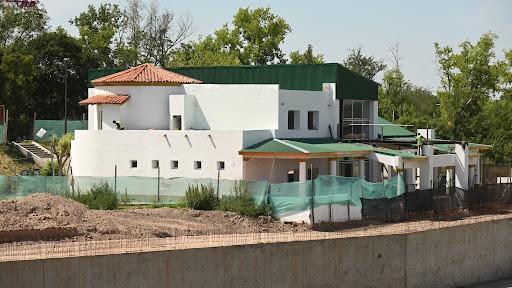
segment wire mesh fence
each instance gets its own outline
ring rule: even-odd
[[[67,130],[67,133],[72,133],[73,135],[75,130],[88,130],[88,120],[67,120],[67,129],[65,128],[65,124],[64,120],[35,120],[33,126],[33,140],[36,141],[48,142],[54,133],[59,138],[65,134],[65,130]],[[42,135],[38,136],[37,134],[40,129],[44,129],[46,132]]]
[[[86,239],[69,241],[46,241],[47,239],[42,239],[38,242],[7,242],[0,244],[0,262],[40,259],[88,256],[174,250],[245,245],[264,244],[332,239],[404,234],[426,231],[493,221],[512,218],[512,214],[497,214],[446,220],[434,219],[428,214],[415,214],[414,222],[386,223],[377,223],[376,220],[356,221],[349,223],[337,223],[339,226],[323,226],[330,228],[322,231],[312,230],[304,232],[293,231],[289,232],[273,233],[258,232],[250,233],[239,233],[234,227],[230,234],[219,234],[215,229],[209,229],[202,231],[193,231],[188,234],[163,238],[149,237],[141,238],[92,241]]]
[[[7,130],[5,124],[0,124],[0,144],[4,144],[7,143],[7,139],[6,134]]]

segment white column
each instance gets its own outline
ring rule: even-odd
[[[474,187],[474,181],[475,171],[475,167],[472,165],[467,168],[469,168],[468,179],[468,188],[470,189]],[[470,185],[472,186],[469,186]]]
[[[299,182],[303,182],[307,180],[307,176],[306,161],[304,160],[299,160]]]
[[[405,171],[406,177],[405,181],[406,187],[406,189],[410,189],[407,191],[409,192],[413,190],[412,185],[413,184],[415,184],[416,169],[406,169],[406,173]]]
[[[446,178],[447,184],[446,182],[446,187],[451,187],[452,185],[454,173],[454,167],[447,167],[446,170]]]
[[[480,185],[481,183],[481,175],[480,168],[481,170],[480,163],[480,157],[478,157],[475,169],[475,185]]]
[[[455,155],[456,159],[455,164],[455,186],[464,190],[468,190],[468,180],[469,168],[468,170],[469,150],[466,144],[464,148],[461,144],[455,144]]]
[[[359,159],[359,160],[358,170],[359,178],[364,179],[365,179],[365,160],[363,159]]]
[[[329,158],[329,165],[330,169],[329,171],[331,176],[337,176],[337,165],[338,161],[337,158]]]
[[[243,161],[243,178],[244,180],[248,180],[247,175],[248,177],[247,173],[248,165],[249,158],[244,158]]]
[[[427,160],[422,162],[420,166],[420,185],[419,183],[420,188],[418,189],[423,190],[432,188],[433,176],[432,168],[431,167],[428,158]],[[431,145],[423,145],[423,156],[425,156],[429,157],[433,155],[433,146]]]

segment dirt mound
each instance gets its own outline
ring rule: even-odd
[[[287,224],[281,223],[270,217],[264,217],[254,218],[241,216],[233,212],[213,211],[200,211],[188,209],[158,208],[151,209],[147,208],[110,211],[90,210],[84,205],[70,199],[60,196],[55,196],[45,193],[36,193],[18,200],[8,200],[0,201],[0,242],[10,242],[32,240],[72,240],[86,239],[99,240],[156,237],[160,238],[187,235],[199,235],[272,232],[305,231],[310,230],[306,224]]]

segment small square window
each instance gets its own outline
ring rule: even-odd
[[[195,161],[194,164],[194,169],[199,170],[201,169],[202,165],[201,161]]]
[[[137,168],[137,160],[131,160],[130,163],[130,167],[133,168]]]
[[[171,169],[178,169],[178,161],[176,160],[172,160],[171,163]]]
[[[159,168],[159,160],[152,160],[152,168],[157,169],[155,168]]]
[[[223,161],[218,161],[217,164],[217,170],[224,170],[225,168],[225,162]]]

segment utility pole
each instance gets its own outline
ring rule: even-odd
[[[67,134],[67,89],[67,81],[68,75],[67,64],[67,60],[68,62],[69,58],[63,58],[64,62],[63,63],[65,71],[64,78],[65,83],[64,104],[65,111],[64,112],[64,134]]]

